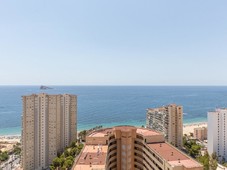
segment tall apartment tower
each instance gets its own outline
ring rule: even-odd
[[[77,96],[73,95],[66,94],[62,95],[50,95],[43,93],[39,94],[34,94],[27,96],[22,96],[23,104],[22,127],[22,168],[25,170],[39,170],[47,168],[51,164],[53,159],[56,157],[58,152],[62,152],[66,146],[68,146],[72,141],[76,140],[77,132],[77,126],[76,122],[77,116]]]
[[[146,124],[147,128],[150,128],[163,133],[166,140],[170,143],[177,147],[181,148],[183,144],[182,140],[183,134],[183,107],[175,104],[172,104],[158,108],[153,108],[147,109],[147,113]]]
[[[227,159],[227,108],[223,108],[225,109],[217,109],[213,112],[208,112],[208,153],[211,154],[215,152],[221,161],[224,157],[226,161]]]

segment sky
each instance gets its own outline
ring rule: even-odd
[[[52,0],[0,0],[0,85],[227,85],[227,0],[211,0],[70,0],[66,1]]]

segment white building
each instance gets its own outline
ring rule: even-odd
[[[51,164],[53,159],[56,157],[58,152],[62,152],[66,146],[68,146],[71,142],[76,140],[76,132],[77,98],[75,95],[70,95],[66,94],[62,95],[50,95],[44,93],[36,95],[37,94],[22,97],[23,101],[22,129],[22,153],[21,160],[22,166],[24,170],[39,170],[47,168]]]
[[[227,139],[226,141],[227,133],[227,108],[223,108],[225,109],[217,109],[213,112],[208,112],[208,153],[211,154],[215,152],[219,158],[219,160],[222,160],[224,157],[227,162]]]

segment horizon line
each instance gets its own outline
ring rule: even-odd
[[[49,84],[45,85],[29,84],[25,85],[21,84],[15,85],[17,84],[5,85],[1,85],[0,83],[0,87],[3,86],[76,86],[74,87],[78,86],[76,87],[85,86],[116,86],[120,87],[121,86],[126,86],[124,87],[129,86],[127,87],[131,86],[134,87],[132,86],[137,87],[135,86],[139,87],[139,86],[143,87],[141,86],[146,87],[227,87],[227,85],[138,85],[140,84],[136,85],[125,84],[121,85],[122,84],[116,85],[103,85],[97,84],[99,85],[94,84],[88,85],[84,84],[86,85],[66,85],[68,84],[62,85],[53,85]]]

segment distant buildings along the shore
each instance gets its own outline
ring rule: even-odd
[[[69,145],[71,142],[76,140],[77,133],[76,129],[77,105],[77,96],[73,95],[66,94],[62,95],[50,95],[43,93],[37,95],[35,94],[27,96],[22,96],[23,102],[22,129],[22,167],[24,170],[43,169],[48,168],[52,161],[57,155],[59,153],[63,151],[65,147]]]
[[[167,141],[177,147],[181,148],[183,143],[182,144],[183,132],[183,107],[175,104],[171,104],[169,105],[157,108],[151,108],[147,109],[146,123],[146,127],[149,128],[150,128],[163,133]]]
[[[194,128],[194,132],[193,135],[195,139],[203,141],[203,140],[207,140],[207,127],[196,127],[198,128]]]

